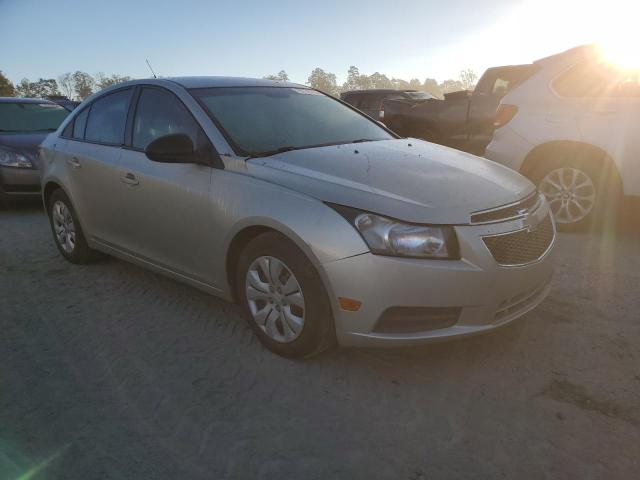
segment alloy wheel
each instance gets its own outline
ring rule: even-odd
[[[288,343],[294,341],[302,332],[305,319],[305,303],[300,284],[291,270],[279,259],[269,256],[260,256],[252,262],[246,274],[245,287],[245,292],[249,309],[254,320],[270,339],[282,343]]]
[[[562,224],[571,224],[579,222],[588,216],[595,207],[596,199],[596,188],[592,180],[584,171],[571,167],[564,167],[550,171],[540,182],[539,189],[545,196],[555,217],[556,222]]]
[[[57,200],[52,207],[52,220],[57,242],[65,252],[70,254],[74,251],[76,242],[76,230],[72,215],[69,209],[64,202]]]

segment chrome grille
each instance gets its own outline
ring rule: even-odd
[[[471,216],[471,222],[475,224],[496,222],[523,217],[536,210],[540,202],[540,197],[538,193],[535,193],[518,202],[494,209],[480,212],[473,213]]]
[[[554,231],[551,218],[549,215],[542,221],[536,227],[498,235],[483,237],[483,241],[495,259],[500,265],[509,266],[523,265],[534,262],[541,258],[547,252],[553,241],[554,235]]]

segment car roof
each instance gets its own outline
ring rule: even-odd
[[[570,57],[581,57],[589,59],[597,57],[598,47],[594,44],[585,44],[567,50],[556,54],[538,59],[533,63],[543,63],[559,59]]]
[[[236,77],[212,76],[192,76],[188,77],[162,77],[163,80],[168,80],[179,84],[187,89],[198,88],[231,87],[257,87],[262,86],[283,87],[310,88],[303,85],[285,81],[278,81],[263,79]]]
[[[0,103],[28,103],[37,104],[48,103],[55,104],[55,103],[45,99],[32,98],[10,97],[0,97]]]

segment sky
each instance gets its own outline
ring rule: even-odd
[[[326,0],[322,2],[261,0],[154,0],[0,0],[0,69],[15,83],[26,77],[33,81],[39,78],[56,78],[63,73],[79,70],[94,74],[101,72],[141,78],[151,76],[144,59],[148,59],[159,76],[204,75],[222,75],[259,77],[285,70],[293,81],[305,83],[311,71],[317,67],[337,75],[338,83],[345,81],[348,67],[355,64],[363,74],[381,73],[406,80],[414,78],[456,79],[462,69],[470,68],[479,74],[491,66],[524,63],[585,43],[638,44],[634,24],[640,13],[639,0],[366,0]]]

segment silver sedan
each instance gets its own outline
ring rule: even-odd
[[[314,355],[337,342],[342,345],[407,345],[483,332],[515,320],[539,304],[549,291],[555,230],[547,203],[524,177],[493,162],[420,140],[400,138],[359,111],[321,92],[297,84],[237,78],[198,77],[131,81],[104,90],[87,99],[40,147],[42,192],[59,252],[72,263],[89,262],[99,251],[139,264],[241,305],[255,333],[266,347],[281,355],[295,357]]]

